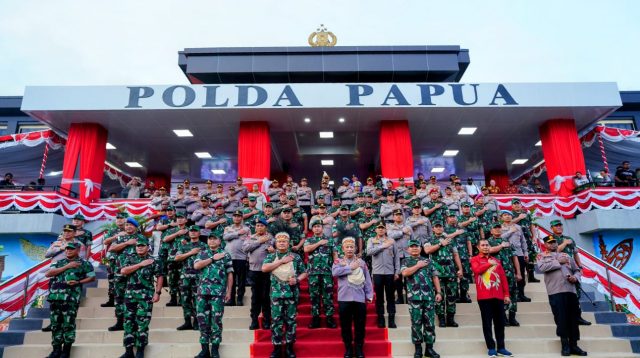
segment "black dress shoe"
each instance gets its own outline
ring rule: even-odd
[[[518,302],[531,302],[532,300],[526,296],[523,295],[518,297]]]
[[[584,351],[576,345],[574,345],[570,347],[570,354],[572,355],[583,356],[587,356],[588,354],[588,353]]]
[[[586,320],[581,317],[579,317],[578,320],[578,324],[581,325],[587,326],[592,324],[591,322]]]

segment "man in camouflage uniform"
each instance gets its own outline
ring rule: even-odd
[[[262,268],[263,272],[271,273],[271,313],[272,321],[271,328],[273,351],[269,358],[280,358],[282,353],[282,345],[286,344],[286,356],[296,358],[293,348],[296,338],[296,327],[297,307],[299,296],[299,282],[307,277],[303,260],[299,255],[290,251],[289,236],[285,231],[275,234],[276,246],[276,252],[268,255],[265,259]]]
[[[134,346],[136,349],[135,358],[143,358],[145,349],[148,344],[148,334],[149,326],[152,315],[153,304],[159,300],[163,283],[163,269],[161,260],[154,258],[150,255],[149,241],[146,237],[142,237],[137,240],[135,249],[136,253],[128,256],[123,260],[120,272],[126,280],[124,324],[124,336],[123,341],[126,352],[120,358],[134,358]]]
[[[536,229],[533,223],[533,218],[530,212],[526,211],[523,207],[519,199],[515,198],[512,201],[512,209],[513,223],[521,226],[527,245],[528,250],[527,255],[526,270],[528,278],[528,282],[533,283],[540,282],[540,280],[536,279],[534,275],[534,267],[536,258],[538,254],[536,249],[537,245],[534,244],[535,235],[533,235]],[[522,270],[524,274],[524,268]]]
[[[491,237],[488,238],[489,245],[491,245],[490,254],[499,259],[504,269],[507,279],[509,287],[509,296],[513,298],[518,298],[517,280],[520,278],[520,272],[518,260],[514,252],[508,239],[508,235],[518,229],[514,225],[504,235],[502,232],[502,225],[499,223],[493,223],[491,230]],[[506,306],[508,313],[508,319],[505,326],[520,326],[515,317],[517,310],[517,299],[513,299],[510,304]],[[505,210],[504,213],[511,213]]]
[[[436,221],[444,222],[447,211],[447,207],[445,203],[439,198],[440,190],[432,188],[429,193],[430,200],[424,204],[423,213],[432,223]]]
[[[376,236],[375,228],[382,220],[374,213],[376,212],[374,206],[370,203],[365,204],[364,215],[358,222],[358,226],[361,233],[361,237],[365,251],[368,245],[368,240]],[[362,255],[367,266],[370,272],[372,271],[372,257],[368,255]]]
[[[338,258],[336,249],[333,238],[323,235],[323,224],[321,220],[313,220],[311,224],[313,235],[306,240],[304,244],[304,252],[308,254],[308,259],[307,272],[309,276],[309,287],[312,319],[308,327],[314,329],[320,327],[320,318],[321,302],[324,309],[327,327],[332,329],[337,327],[333,317],[335,309],[333,299],[333,280],[331,269],[334,261]]]
[[[53,263],[45,276],[51,279],[49,294],[47,299],[50,304],[50,315],[53,351],[47,358],[69,358],[72,345],[75,341],[76,331],[76,318],[82,291],[82,285],[95,280],[95,273],[91,264],[87,261],[79,257],[81,243],[77,241],[71,241],[65,245],[65,258]]]
[[[86,218],[81,214],[77,214],[73,217],[72,224],[76,227],[75,238],[85,246],[85,259],[88,259],[91,250],[93,238],[91,231],[84,229],[83,227],[86,222]]]
[[[178,212],[175,214],[176,220],[176,225],[166,230],[162,235],[162,243],[159,252],[159,257],[162,263],[169,288],[170,294],[170,301],[165,305],[168,307],[174,307],[179,305],[178,297],[180,293],[180,274],[182,263],[177,261],[169,260],[169,255],[171,251],[176,243],[189,240],[186,214],[183,212]]]
[[[232,218],[226,215],[223,204],[217,203],[214,207],[214,214],[209,218],[205,224],[205,228],[209,230],[210,233],[214,233],[217,237],[222,237],[225,228],[233,223]],[[221,247],[222,245],[223,250],[227,244],[223,241]]]
[[[350,217],[357,222],[359,222],[364,215],[364,208],[365,204],[364,193],[357,193],[355,202],[350,208]]]
[[[438,317],[440,327],[459,327],[454,318],[456,311],[456,303],[458,296],[458,278],[463,277],[463,268],[457,250],[455,242],[456,237],[464,233],[464,230],[457,230],[445,236],[443,222],[437,221],[433,223],[433,234],[430,240],[424,246],[424,252],[430,256],[439,274],[440,283],[444,296],[442,301],[436,303],[436,313]]]
[[[458,303],[470,303],[471,300],[468,294],[470,284],[473,284],[473,273],[469,262],[473,252],[473,247],[477,246],[477,238],[476,233],[477,217],[471,213],[470,203],[464,201],[461,205],[461,214],[456,217],[452,212],[447,218],[447,225],[445,228],[445,233],[450,234],[459,228],[465,231],[464,233],[456,237],[456,244],[463,269],[463,276],[460,280],[459,285],[459,294]]]
[[[477,227],[478,225],[479,238],[487,238],[490,236],[490,232],[491,226],[497,219],[494,212],[490,210],[490,207],[486,205],[484,201],[485,197],[482,195],[478,195],[474,200],[474,204],[472,212],[478,219]],[[473,249],[477,251],[477,248]]]
[[[120,269],[123,267],[123,263],[126,257],[135,253],[135,246],[138,240],[144,237],[138,230],[139,224],[134,218],[128,217],[124,227],[125,231],[125,235],[120,235],[108,250],[114,254],[114,289],[115,313],[117,321],[115,325],[108,328],[109,331],[118,331],[123,330],[124,314],[125,308],[124,303],[126,287],[126,278],[120,273]]]
[[[194,268],[200,271],[196,302],[197,319],[200,331],[200,342],[202,350],[195,358],[219,358],[219,348],[222,338],[222,332],[223,328],[222,321],[225,303],[231,296],[231,288],[233,284],[233,267],[231,256],[221,248],[221,238],[210,232],[207,242],[208,247],[200,252],[194,262]]]
[[[189,227],[189,240],[175,241],[169,256],[169,261],[182,263],[180,278],[180,288],[181,302],[185,323],[176,329],[179,330],[198,329],[195,311],[195,299],[198,286],[198,271],[192,266],[199,253],[207,248],[207,245],[200,241],[200,226],[194,225]]]
[[[559,220],[552,220],[550,224],[552,231],[552,235],[556,240],[558,244],[558,252],[562,252],[567,254],[572,259],[573,259],[579,268],[582,269],[580,257],[577,253],[578,250],[574,240],[570,237],[563,235],[563,223]],[[578,306],[579,310],[578,325],[591,325],[591,322],[590,322],[581,317],[582,310]],[[576,293],[579,301],[582,291],[581,285],[579,280],[576,284]]]
[[[332,229],[332,236],[335,240],[335,244],[337,247],[339,257],[343,255],[341,244],[344,237],[352,237],[357,240],[357,254],[359,258],[363,252],[363,244],[361,238],[359,227],[356,221],[352,220],[349,215],[349,207],[346,205],[341,205],[338,218],[336,220]]]
[[[243,244],[248,240],[251,233],[250,228],[243,223],[243,212],[237,209],[232,216],[233,224],[225,228],[222,239],[228,244],[224,248],[230,255],[232,259],[233,267],[234,284],[231,293],[231,298],[226,304],[230,306],[242,306],[245,292],[247,272],[247,255],[243,250]]]
[[[302,254],[304,242],[306,239],[301,227],[293,218],[292,208],[286,207],[281,210],[279,218],[277,220],[270,224],[269,229],[270,233],[275,236],[276,233],[281,232],[285,232],[289,234],[290,239],[291,251]]]
[[[339,196],[336,196],[332,198],[331,204],[328,208],[327,213],[335,219],[338,217],[341,206],[341,200]]]
[[[125,235],[124,227],[126,220],[128,217],[128,213],[124,212],[120,212],[116,215],[115,226],[116,227],[108,229],[104,235],[103,244],[106,249],[120,236]],[[111,252],[106,252],[107,266],[108,294],[108,302],[101,304],[101,307],[115,307],[114,296],[115,274],[113,269],[116,265],[115,260],[115,254]]]
[[[402,275],[405,279],[407,290],[407,300],[411,321],[411,337],[415,347],[415,351],[414,358],[422,358],[423,356],[435,358],[439,358],[441,356],[432,349],[435,342],[434,307],[436,303],[442,300],[440,284],[438,277],[438,273],[431,261],[420,257],[422,240],[412,239],[408,242],[408,251],[409,255],[400,269]],[[426,343],[424,354],[422,352],[422,343]]]

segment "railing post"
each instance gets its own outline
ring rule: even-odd
[[[611,310],[612,312],[616,312],[617,311],[616,307],[615,300],[612,289],[610,276],[609,269],[608,265],[605,265],[605,269],[607,281],[607,286],[610,297]]]
[[[26,275],[24,287],[23,296],[23,304],[21,310],[21,318],[24,318],[25,316],[25,310],[27,303],[27,296],[29,284],[29,281],[30,273],[27,273]]]

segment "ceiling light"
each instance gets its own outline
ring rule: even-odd
[[[310,118],[305,118],[304,121],[306,123],[310,123],[311,122]]]
[[[517,159],[512,162],[513,165],[520,165],[525,163],[529,160],[527,159]]]
[[[211,172],[216,175],[222,175],[226,174],[226,171],[221,169],[212,169]]]
[[[334,165],[334,161],[332,160],[321,160],[321,165],[326,166],[330,166]]]
[[[201,159],[211,159],[212,157],[210,153],[206,152],[195,152],[196,157],[197,157]]]
[[[459,130],[458,135],[473,135],[477,129],[477,127],[463,127]]]
[[[172,131],[179,137],[193,137],[193,134],[189,131],[191,130],[183,129],[177,129]]]
[[[334,137],[333,132],[319,132],[319,137],[322,138],[332,138]]]
[[[346,120],[342,117],[341,118],[340,117],[338,121],[340,122],[338,123],[344,123],[345,121]]]
[[[334,182],[335,181],[331,180],[327,183],[332,186],[333,184],[334,186]]]
[[[106,149],[109,150],[113,150],[117,148],[111,144],[107,142],[106,145]]]
[[[534,145],[537,146],[542,146],[541,140],[539,141]]]
[[[443,154],[443,156],[451,157],[456,156],[459,152],[459,150],[445,150]]]
[[[443,167],[435,167],[431,169],[431,173],[440,173],[444,172],[445,168]]]
[[[45,175],[48,176],[57,176],[63,173],[62,171],[52,171]]]
[[[132,168],[142,168],[142,165],[140,163],[136,162],[125,162],[126,165]]]

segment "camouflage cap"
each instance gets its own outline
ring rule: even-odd
[[[563,225],[561,221],[557,219],[556,220],[552,220],[550,223],[551,228],[552,227],[556,226]]]
[[[136,246],[147,246],[149,245],[149,241],[147,237],[139,237],[137,240]]]
[[[464,202],[460,205],[463,207],[469,207],[472,205],[468,202]]]
[[[75,241],[72,241],[67,243],[65,249],[76,249],[80,247],[80,245],[79,243]]]
[[[440,226],[442,227],[443,225],[442,221],[437,220],[433,222],[432,225],[433,227]]]
[[[516,198],[513,198],[511,201],[512,204],[519,204],[521,203],[520,199]]]
[[[340,205],[340,210],[349,210],[349,207],[346,205],[342,205],[341,207]]]
[[[200,231],[200,226],[196,225],[193,225],[189,227],[189,231]]]
[[[129,217],[129,214],[126,212],[120,212],[116,214],[116,218],[125,218],[125,219]]]
[[[408,241],[408,247],[415,246],[421,246],[421,244],[420,240],[414,239],[412,239]]]

